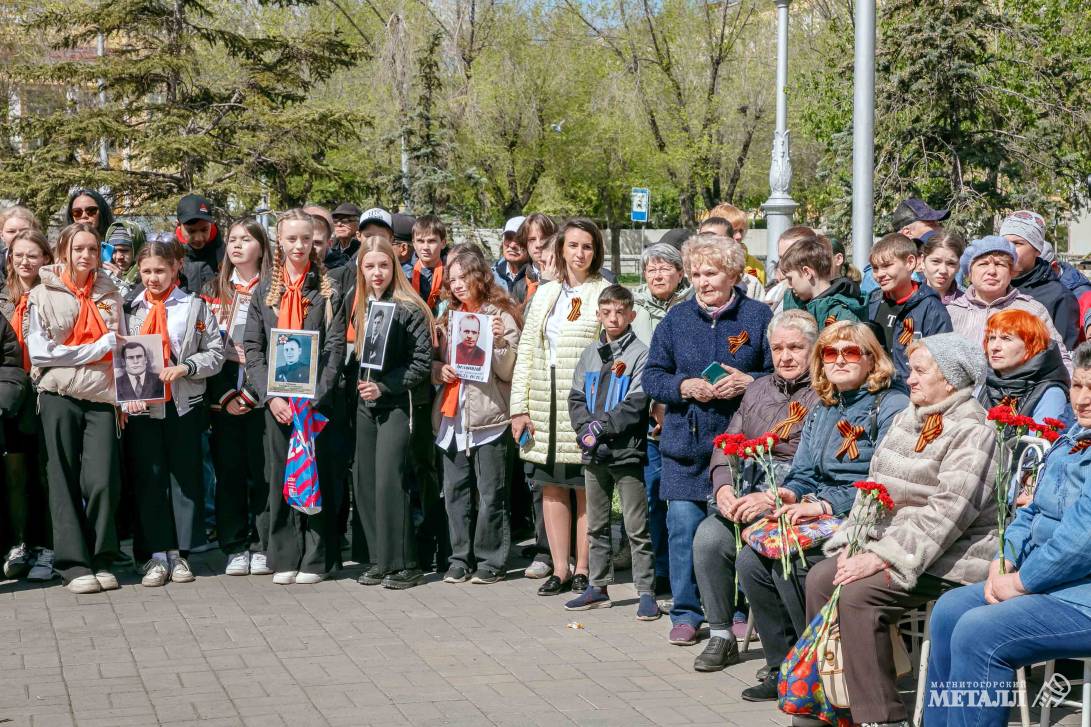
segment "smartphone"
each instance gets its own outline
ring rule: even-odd
[[[702,377],[711,384],[715,384],[721,379],[728,376],[728,372],[723,368],[721,364],[717,362],[713,362],[701,373]]]
[[[114,252],[114,247],[111,243],[103,242],[101,246],[101,261],[104,263],[111,263]]]
[[[531,434],[529,426],[524,429],[518,441],[518,445],[524,448],[529,446],[533,443],[533,438]]]

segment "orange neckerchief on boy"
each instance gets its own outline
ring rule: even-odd
[[[11,323],[14,329],[17,339],[22,350],[23,369],[28,372],[31,369],[29,355],[24,339],[23,330],[23,323],[28,306],[28,299],[29,293],[24,292],[20,297],[16,305],[12,316]]]
[[[433,270],[433,274],[429,294],[426,300],[426,303],[430,310],[434,311],[440,295],[444,272],[444,266],[441,261]],[[420,294],[421,288],[421,278],[423,266],[419,258],[413,266],[412,280],[412,284],[415,290]]]
[[[457,378],[455,381],[446,384],[441,395],[441,405],[440,409],[443,416],[448,417],[453,417],[457,415],[461,380]],[[480,306],[470,306],[464,304],[459,310],[464,312],[475,313],[479,311]]]
[[[62,274],[61,279],[66,288],[76,297],[79,303],[79,313],[68,338],[64,341],[64,345],[71,346],[81,345],[96,342],[109,331],[92,297],[93,289],[97,273],[90,274],[85,284],[79,287],[70,276],[67,267]],[[112,360],[112,353],[107,353],[101,360]]]
[[[304,283],[310,270],[310,261],[294,284],[290,281],[289,274],[285,267],[282,271],[282,277],[284,288],[280,303],[276,327],[293,330],[302,330],[304,319],[304,313],[302,289]]]
[[[168,318],[165,303],[177,285],[172,284],[162,295],[158,296],[145,289],[144,293],[145,299],[150,305],[150,310],[140,329],[140,335],[160,335],[162,341],[164,366],[169,366],[171,359],[171,346],[168,327]],[[171,400],[171,383],[165,383],[164,390],[165,400]]]

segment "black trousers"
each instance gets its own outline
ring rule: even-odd
[[[134,536],[134,552],[143,556],[175,549],[185,554],[206,541],[204,525],[204,488],[201,437],[206,427],[206,415],[203,406],[192,409],[180,417],[173,401],[167,401],[164,419],[154,419],[146,415],[129,417],[125,432],[127,443],[126,451],[133,480],[137,518]]]
[[[66,583],[77,577],[108,568],[120,553],[114,518],[120,492],[120,463],[118,430],[114,405],[84,401],[42,391],[39,397],[40,420],[44,437],[44,449],[55,556],[54,567]]]
[[[445,570],[451,552],[451,548],[446,508],[442,496],[442,484],[440,474],[443,468],[442,458],[435,445],[435,436],[432,425],[430,402],[422,404],[414,402],[409,448],[410,452],[409,466],[413,508],[414,512],[412,519],[416,532],[416,550],[418,565],[425,570]]]
[[[322,504],[322,511],[313,515],[307,515],[290,506],[283,497],[284,477],[291,426],[279,424],[267,408],[265,434],[266,474],[269,485],[269,533],[266,553],[269,566],[276,572],[296,571],[315,574],[325,574],[337,568],[339,554],[332,536],[336,529],[339,494],[335,488],[322,484],[333,480],[328,468],[330,458],[324,441],[328,426],[318,436],[315,444]]]
[[[267,550],[269,525],[269,490],[265,470],[264,436],[266,421],[264,410],[256,409],[241,415],[233,415],[223,411],[211,412],[212,435],[210,439],[210,447],[217,485],[215,498],[216,524],[221,549],[228,555],[250,549],[252,530],[256,530],[261,552]]]
[[[381,570],[384,575],[404,569],[417,567],[416,545],[411,519],[410,487],[408,482],[409,412],[404,407],[384,408],[365,407],[362,400],[357,408],[355,474],[355,515],[364,533],[372,560]]]
[[[510,431],[505,431],[499,438],[472,449],[468,454],[453,447],[443,452],[444,496],[451,543],[450,563],[460,565],[470,571],[483,567],[497,573],[505,572],[511,541],[508,489],[510,454],[513,443]]]
[[[29,420],[35,423],[35,431],[29,433],[22,431],[20,425],[21,417],[4,418],[2,424],[4,432],[3,491],[2,508],[5,514],[8,528],[3,541],[4,547],[23,543],[30,547],[52,547],[52,532],[46,484],[40,453],[40,434],[37,430],[36,415]],[[36,397],[28,396],[25,406],[35,407]]]

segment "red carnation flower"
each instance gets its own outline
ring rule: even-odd
[[[1053,443],[1059,439],[1061,435],[1058,431],[1048,428],[1043,428],[1040,432],[1042,438],[1046,439],[1048,442]]]
[[[996,422],[1002,425],[1012,425],[1016,415],[1013,413],[1011,407],[1006,405],[998,405],[988,410],[987,416],[988,420]]]
[[[1066,429],[1066,424],[1062,421],[1055,418],[1049,417],[1043,418],[1043,422],[1046,426],[1058,431]]]

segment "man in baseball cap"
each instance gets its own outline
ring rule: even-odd
[[[325,262],[327,269],[334,269],[344,266],[359,249],[359,241],[356,236],[359,227],[358,222],[362,213],[359,207],[351,203],[344,202],[335,207],[332,213],[333,223],[333,240],[326,255]]]
[[[1038,214],[1029,210],[1020,210],[1009,215],[1001,224],[999,234],[1014,245],[1016,257],[1012,272],[1012,286],[1041,303],[1048,311],[1067,348],[1072,351],[1078,341],[1079,325],[1079,304],[1072,292],[1063,284],[1051,266],[1042,256],[1046,244],[1044,219]]]
[[[417,260],[412,243],[413,236],[412,231],[416,220],[413,216],[394,212],[391,217],[394,250],[398,257],[401,266],[407,278],[411,279],[414,266]]]
[[[918,245],[925,242],[942,227],[939,223],[949,218],[951,212],[947,209],[934,209],[921,199],[915,198],[908,198],[899,204],[895,209],[892,216],[892,230],[918,242]]]
[[[207,283],[216,276],[224,253],[224,247],[222,237],[216,225],[211,202],[205,197],[195,194],[188,194],[179,200],[176,211],[177,225],[175,232],[177,240],[184,246],[185,252],[182,271],[183,287],[191,293],[200,294]]]
[[[528,250],[517,235],[519,228],[527,217],[517,216],[507,220],[503,229],[501,241],[501,256],[494,267],[494,276],[505,288],[507,293],[511,294],[517,282],[525,277],[527,265],[530,261]]]

